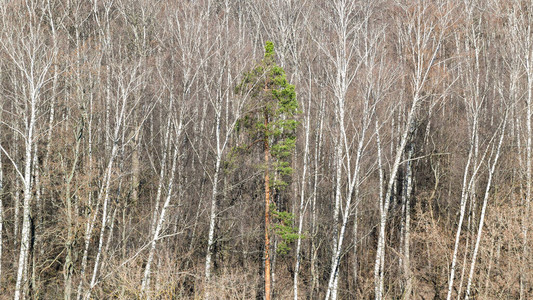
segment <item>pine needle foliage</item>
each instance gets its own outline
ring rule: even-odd
[[[242,148],[250,149],[258,142],[266,142],[271,159],[271,164],[263,166],[276,174],[275,179],[270,181],[270,186],[277,191],[283,190],[288,184],[293,170],[291,166],[291,158],[296,142],[296,130],[299,123],[296,119],[299,109],[296,95],[295,86],[288,82],[284,69],[276,64],[274,46],[270,40],[265,43],[265,51],[264,58],[250,71],[244,74],[242,82],[234,89],[236,93],[249,95],[251,100],[248,109],[248,113],[238,121],[235,128],[239,134],[245,134],[250,143]],[[283,254],[289,250],[288,244],[298,238],[293,227],[294,215],[288,212],[278,211],[275,205],[270,205],[271,213],[276,222],[273,226],[273,230],[282,240],[278,252]]]

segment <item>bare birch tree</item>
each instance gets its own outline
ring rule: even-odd
[[[388,182],[385,187],[384,199],[379,202],[383,205],[380,209],[380,218],[375,265],[374,269],[375,279],[375,299],[382,299],[384,290],[385,233],[391,196],[406,145],[407,145],[410,128],[415,124],[420,104],[425,98],[423,91],[427,84],[430,72],[439,62],[439,51],[446,33],[446,28],[450,21],[450,9],[447,2],[429,3],[418,1],[404,7],[400,7],[406,19],[399,22],[404,22],[405,28],[400,27],[399,36],[405,44],[408,58],[407,62],[412,66],[413,72],[410,76],[411,88],[411,99],[403,127],[400,131],[400,137],[399,144],[392,154],[393,158],[388,175]],[[436,18],[433,10],[439,10],[440,18]]]
[[[49,70],[57,50],[46,43],[44,38],[45,30],[40,22],[40,17],[36,14],[35,10],[42,7],[39,3],[31,1],[26,3],[25,11],[4,10],[2,26],[2,49],[16,69],[24,84],[19,91],[15,91],[17,100],[21,103],[24,108],[23,120],[25,125],[23,132],[16,132],[15,134],[21,134],[24,139],[25,149],[24,164],[19,166],[13,164],[24,185],[23,214],[23,221],[15,291],[15,299],[25,298],[25,290],[23,290],[24,281],[29,279],[25,273],[27,269],[31,234],[30,222],[32,201],[32,165],[35,153],[34,149],[38,136],[36,120],[37,122],[39,105],[42,100],[42,90],[49,79]],[[26,13],[29,17],[29,23],[25,22]],[[7,155],[4,148],[1,149]],[[7,14],[12,14],[8,18]]]

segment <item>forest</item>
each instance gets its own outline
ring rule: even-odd
[[[377,299],[533,299],[533,119],[533,0],[270,0],[2,0],[0,6],[0,299]]]

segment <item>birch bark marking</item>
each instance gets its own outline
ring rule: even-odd
[[[214,252],[215,240],[215,230],[217,214],[218,214],[217,203],[218,186],[220,173],[220,168],[224,150],[227,142],[231,134],[232,130],[227,130],[224,141],[221,145],[222,115],[224,98],[226,98],[226,117],[225,122],[226,126],[230,126],[227,106],[229,103],[229,95],[227,91],[221,91],[225,88],[223,86],[224,72],[227,67],[228,63],[227,51],[222,55],[217,51],[215,57],[219,59],[218,64],[218,77],[214,80],[216,84],[214,88],[215,92],[215,100],[210,99],[214,109],[215,117],[215,156],[214,173],[212,181],[212,185],[209,222],[207,247],[205,269],[205,288],[204,299],[210,300],[211,270]],[[229,4],[227,0],[224,3],[224,17],[223,21],[224,27],[222,35],[226,38],[220,45],[229,51],[227,41],[228,30],[227,26],[229,9]],[[206,77],[207,73],[204,73],[204,84],[207,94],[211,96],[211,90],[208,84],[210,82]],[[228,75],[228,83],[231,81]],[[217,39],[216,43],[221,41]]]
[[[97,275],[100,261],[102,254],[102,250],[104,239],[104,235],[106,224],[108,217],[107,212],[108,208],[109,196],[109,189],[111,180],[111,176],[113,164],[118,151],[118,142],[113,142],[113,145],[110,159],[108,163],[104,177],[104,183],[102,186],[101,191],[98,202],[101,202],[103,199],[103,207],[100,232],[98,245],[95,262],[93,270],[93,273],[89,288],[86,294],[85,299],[90,299],[92,290],[97,282]],[[95,212],[95,219],[98,213]],[[117,124],[117,128],[121,125]]]
[[[467,42],[461,38],[457,38],[457,46],[459,51],[463,51],[474,54],[464,58],[468,61],[460,66],[460,72],[463,83],[465,87],[465,104],[467,108],[467,118],[471,124],[470,141],[468,157],[467,163],[464,169],[463,185],[461,193],[459,220],[456,233],[448,285],[447,299],[451,300],[457,264],[457,257],[460,245],[460,239],[468,200],[470,199],[470,209],[471,213],[468,217],[467,221],[468,229],[476,223],[475,211],[476,193],[477,175],[480,168],[484,163],[484,158],[491,145],[487,145],[485,149],[484,153],[480,159],[480,137],[481,111],[485,98],[482,94],[483,86],[481,80],[482,68],[483,60],[485,62],[483,40],[475,33],[480,30],[481,21],[475,21],[478,17],[474,15],[475,8],[472,3],[464,3],[468,5],[465,9],[467,16]],[[463,265],[458,288],[457,297],[461,296],[462,292],[464,276],[466,272],[466,264],[469,245],[472,240],[467,236]],[[460,47],[463,45],[464,49]]]
[[[481,165],[473,166],[470,177],[468,177],[470,171],[474,153],[475,133],[476,135],[478,121],[477,114],[474,114],[474,118],[470,138],[470,143],[469,152],[463,175],[463,183],[461,193],[459,219],[456,232],[454,246],[454,251],[452,257],[448,287],[447,300],[451,299],[456,269],[458,250],[459,250],[460,238],[465,215],[469,192],[474,181],[477,175],[477,173]]]
[[[346,229],[352,209],[352,200],[359,198],[359,192],[360,166],[361,160],[365,146],[366,133],[372,120],[373,110],[372,106],[369,102],[370,99],[366,98],[364,103],[362,127],[359,132],[359,140],[357,141],[357,145],[354,165],[352,174],[351,167],[351,156],[349,153],[349,143],[343,125],[341,125],[342,138],[342,142],[345,149],[345,155],[347,160],[346,164],[350,166],[347,171],[348,186],[348,190],[346,194],[346,200],[344,214],[343,212],[340,231],[333,256],[329,282],[328,285],[328,290],[326,293],[326,298],[336,299],[337,295],[338,275],[343,243]],[[358,220],[354,219],[356,225]]]
[[[214,235],[215,225],[217,210],[216,203],[216,199],[218,191],[218,185],[220,165],[221,159],[222,159],[219,146],[219,132],[220,120],[218,117],[216,121],[217,148],[217,152],[215,166],[215,172],[213,178],[213,182],[211,200],[211,210],[209,224],[208,239],[208,243],[206,257],[205,275],[206,281],[206,286],[205,299],[209,299],[210,294],[209,291],[209,286],[211,279],[211,266],[213,253],[214,241]]]

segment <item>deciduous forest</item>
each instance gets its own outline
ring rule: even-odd
[[[373,0],[269,0],[2,0],[0,7],[0,299],[439,299],[532,299],[533,291],[533,119],[533,0]]]

